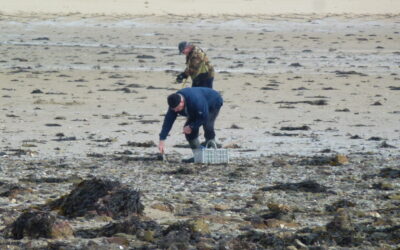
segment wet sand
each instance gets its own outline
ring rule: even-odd
[[[381,153],[379,146],[382,141],[399,148],[400,103],[398,99],[399,75],[399,41],[398,24],[393,17],[381,16],[349,18],[345,16],[313,19],[307,16],[289,17],[201,19],[181,17],[84,17],[75,15],[64,17],[49,16],[45,18],[40,16],[21,18],[9,17],[2,20],[1,63],[2,93],[1,104],[3,108],[2,127],[3,139],[2,150],[21,148],[29,149],[40,157],[57,155],[82,156],[90,152],[106,153],[118,150],[129,141],[158,141],[158,135],[166,107],[165,97],[182,86],[174,83],[175,75],[184,68],[184,58],[177,54],[177,41],[190,40],[197,43],[207,51],[218,72],[215,81],[215,88],[223,94],[225,104],[217,123],[217,137],[225,145],[238,144],[243,151],[254,151],[253,155],[282,153],[293,154],[313,154],[326,148],[343,153],[364,150]],[[181,124],[177,121],[167,142],[171,155],[175,152],[173,145],[185,143],[181,131]],[[283,131],[282,127],[295,127],[308,126],[307,130]],[[58,140],[59,134],[77,139],[73,141]],[[95,143],[101,139],[108,143]],[[369,140],[379,136],[379,141]],[[232,155],[240,155],[240,150]]]

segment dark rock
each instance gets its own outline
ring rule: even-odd
[[[268,87],[263,87],[259,89],[263,90],[277,90],[279,89]]]
[[[292,63],[288,66],[293,67],[301,67],[303,66],[299,63]]]
[[[232,124],[230,128],[233,129],[243,129],[243,128],[235,124]]]
[[[36,89],[32,91],[31,94],[42,94],[43,93],[40,89]]]
[[[45,125],[45,126],[52,127],[61,127],[61,125],[56,123],[48,123],[46,124]]]

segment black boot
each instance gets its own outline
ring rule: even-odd
[[[199,150],[201,146],[198,138],[188,141],[189,144],[191,149],[192,149],[193,153],[194,154],[196,150]],[[184,159],[181,161],[184,163],[194,163],[194,157],[190,157],[192,158]]]

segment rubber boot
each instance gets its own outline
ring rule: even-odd
[[[198,138],[188,141],[191,149],[192,149],[194,155],[196,150],[200,149],[200,143]],[[183,159],[182,162],[185,163],[194,163],[194,157],[192,157],[188,159]]]

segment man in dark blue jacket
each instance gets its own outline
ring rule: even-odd
[[[220,94],[216,91],[210,88],[200,87],[194,88],[184,88],[173,94],[169,95],[167,99],[169,108],[165,116],[161,131],[159,135],[159,149],[161,154],[164,154],[165,150],[165,141],[178,115],[187,116],[187,120],[183,128],[183,132],[193,152],[201,147],[198,137],[200,127],[203,126],[206,143],[215,139],[214,123],[223,104],[223,100]]]

